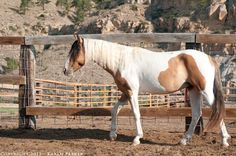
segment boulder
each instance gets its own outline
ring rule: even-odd
[[[190,18],[188,17],[177,17],[175,23],[175,28],[178,30],[188,30],[190,27]]]
[[[5,71],[2,65],[0,65],[0,74],[4,74],[5,72]]]
[[[227,2],[227,6],[228,10],[226,11],[228,11],[227,20],[227,24],[231,25],[232,26],[236,26],[236,0],[228,0]]]
[[[121,25],[120,30],[123,31],[127,33],[144,33],[151,32],[153,31],[153,27],[151,23],[152,22],[140,21],[132,21],[128,20],[130,21],[122,21]]]
[[[210,6],[208,16],[211,17],[215,14],[218,14],[216,13],[217,11],[220,6],[220,4],[215,2],[214,4],[213,2]]]
[[[116,29],[111,20],[109,19],[105,21],[104,20],[103,28],[103,32],[111,32],[115,30]]]
[[[217,19],[220,21],[225,21],[226,17],[228,23],[231,23],[231,25],[234,25],[236,20],[235,21],[236,15],[236,0],[227,0],[229,1],[223,0],[212,0],[211,4],[209,8],[208,16],[212,19],[218,18]]]
[[[151,4],[152,1],[150,0],[126,0],[126,3],[135,4],[135,3],[140,4]]]
[[[225,19],[226,19],[227,13],[226,5],[224,4],[223,3],[220,7],[219,14],[219,20],[222,21]]]

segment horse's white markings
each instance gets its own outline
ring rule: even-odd
[[[128,100],[130,101],[135,118],[136,130],[136,136],[133,142],[135,145],[140,143],[139,139],[143,137],[143,133],[140,118],[140,114],[138,102],[138,93],[143,92],[160,93],[168,93],[179,89],[179,85],[175,89],[172,85],[171,89],[166,84],[164,85],[160,82],[158,78],[163,71],[167,71],[169,67],[169,61],[170,61],[182,55],[186,62],[182,63],[180,67],[177,60],[176,65],[178,71],[174,73],[177,74],[182,73],[177,76],[179,84],[185,83],[189,75],[187,74],[192,74],[191,81],[189,81],[194,89],[190,91],[190,97],[192,105],[192,115],[193,119],[189,129],[180,143],[185,144],[190,140],[197,122],[201,114],[200,107],[200,98],[203,93],[210,105],[214,104],[215,96],[213,93],[213,84],[215,77],[216,66],[212,64],[206,54],[193,50],[178,51],[161,53],[156,53],[140,48],[136,48],[124,46],[117,44],[99,40],[88,39],[84,39],[85,54],[84,58],[86,63],[92,60],[112,74],[118,86],[125,96],[125,101],[121,100],[113,107],[112,114],[112,123],[110,135],[111,139],[115,139],[117,135],[116,132],[117,127],[116,120],[117,115],[123,104]],[[223,120],[220,126],[222,135],[222,141],[224,145],[228,145],[227,140],[229,137]],[[65,68],[70,64],[66,63]],[[222,120],[222,117],[217,120]],[[183,67],[184,64],[187,67]],[[195,73],[191,70],[195,70]]]
[[[128,99],[126,95],[122,94],[121,98],[118,101],[114,106],[112,109],[111,115],[112,117],[110,136],[110,138],[111,140],[115,140],[117,137],[117,116],[120,110],[123,106],[124,105],[127,103]]]
[[[192,114],[192,118],[189,128],[184,136],[180,142],[181,143],[184,145],[186,145],[192,137],[194,130],[201,115],[202,114],[201,109],[201,96],[200,92],[199,92],[196,90],[193,89],[189,91],[190,102],[191,104]]]
[[[230,136],[227,131],[224,121],[222,120],[221,124],[220,125],[221,132],[222,138],[222,142],[223,146],[228,147],[229,145],[227,141],[230,137]]]

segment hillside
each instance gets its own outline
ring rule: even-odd
[[[199,1],[189,0],[169,0],[167,1],[155,0],[150,4],[128,4],[121,0],[113,1],[105,1],[102,3],[92,3],[89,10],[85,10],[84,15],[84,20],[78,23],[79,22],[74,20],[77,18],[76,10],[73,6],[65,14],[65,8],[59,5],[56,5],[57,0],[51,0],[43,6],[44,8],[37,3],[37,0],[32,0],[24,15],[20,9],[21,0],[16,0],[12,1],[6,0],[0,0],[0,28],[1,26],[0,35],[33,35],[70,34],[77,30],[82,33],[100,33],[123,32],[131,33],[140,32],[193,32],[216,33],[236,33],[236,1],[234,0],[223,1],[215,0],[203,0]]]

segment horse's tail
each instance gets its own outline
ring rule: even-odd
[[[223,93],[221,79],[220,75],[220,71],[217,64],[215,60],[211,60],[214,62],[215,66],[215,71],[214,84],[213,88],[214,98],[214,102],[212,106],[212,112],[209,121],[206,126],[204,130],[206,132],[214,131],[213,132],[220,130],[219,129],[220,123],[221,123],[225,116],[226,115],[225,110],[224,98]]]

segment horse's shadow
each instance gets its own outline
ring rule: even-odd
[[[40,129],[33,131],[35,130],[19,129],[0,129],[0,137],[4,138],[25,139],[29,139],[50,140],[66,140],[79,139],[77,140],[84,139],[89,139],[106,140],[110,140],[109,137],[109,131],[100,129],[85,129],[83,128],[73,129],[67,128],[69,129]],[[122,134],[118,134],[117,140],[115,141],[124,142],[128,142],[132,143],[134,136],[130,136]],[[169,146],[175,146],[178,144],[172,144],[158,143],[148,140],[144,139],[141,139],[141,143],[144,144],[154,144],[164,146],[168,145]]]

